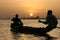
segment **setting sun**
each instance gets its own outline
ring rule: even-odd
[[[38,16],[42,18],[45,18],[46,14],[48,10],[52,10],[53,11],[55,16],[57,16],[57,18],[60,18],[60,5],[57,4],[60,4],[60,0],[3,0],[5,1],[1,0],[0,1],[0,18],[10,18],[15,17],[13,16],[17,13],[16,12],[18,13],[20,18],[27,17],[29,17],[33,16],[34,17]],[[4,15],[3,16],[3,14],[4,14]],[[7,15],[6,16],[6,14],[7,14]]]
[[[33,13],[30,13],[30,16],[33,16]]]

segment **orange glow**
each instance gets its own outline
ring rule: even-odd
[[[60,8],[60,5],[57,4],[60,4],[60,0],[3,0],[5,1],[1,0],[0,1],[0,17],[3,18],[8,18],[6,17],[11,18],[16,14],[16,11],[20,16],[21,17],[28,17],[33,15],[33,17],[38,16],[42,17],[43,19],[45,17],[47,12],[49,9],[53,11],[55,13],[53,14],[60,18],[60,10],[59,12]],[[33,13],[32,14],[32,15],[29,14]],[[3,14],[4,14],[4,15],[3,16]],[[6,14],[7,14],[7,15],[6,16]],[[27,14],[27,15],[26,16],[26,14]]]

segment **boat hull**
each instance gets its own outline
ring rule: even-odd
[[[31,34],[41,35],[45,35],[48,31],[47,32],[46,28],[36,28],[25,26],[15,26],[11,25],[11,31],[13,32],[20,33]]]

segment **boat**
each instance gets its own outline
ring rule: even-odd
[[[11,25],[11,31],[13,32],[20,33],[31,34],[43,35],[44,35],[52,30],[52,28],[36,28],[27,26],[23,26],[17,25],[19,26]]]

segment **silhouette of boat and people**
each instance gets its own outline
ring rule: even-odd
[[[39,18],[38,22],[41,23],[48,25],[47,24],[49,25],[45,28],[36,28],[25,26],[23,26],[23,24],[21,20],[21,19],[18,18],[18,14],[16,14],[15,18],[14,18],[10,21],[13,21],[13,23],[11,23],[11,30],[12,32],[21,33],[29,34],[33,34],[41,36],[45,36],[49,39],[46,40],[50,40],[51,38],[47,33],[56,28],[58,23],[57,18],[52,14],[52,10],[48,10],[47,14],[46,21],[41,21]]]

